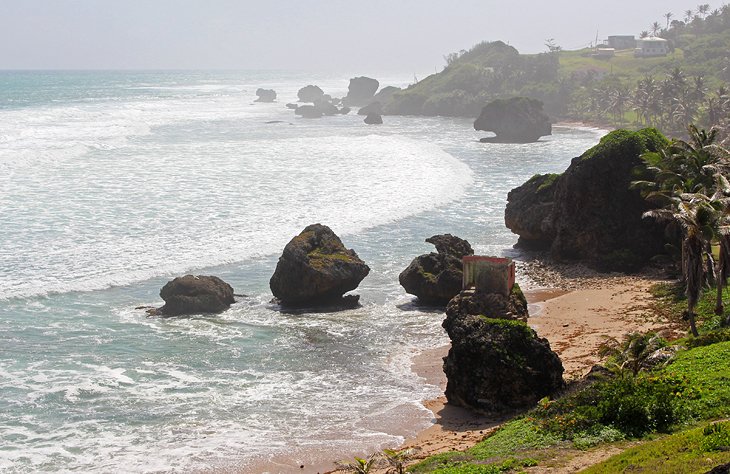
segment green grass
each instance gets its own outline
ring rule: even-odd
[[[450,452],[430,457],[411,468],[410,472],[419,473],[488,473],[486,474],[505,472],[515,468],[537,465],[537,461],[531,455],[525,454],[560,444],[560,440],[549,433],[543,432],[532,422],[524,418],[520,418],[509,421],[493,434],[473,447],[464,452]]]
[[[715,344],[696,348],[678,353],[675,360],[661,372],[670,376],[683,378],[690,387],[699,392],[700,397],[690,402],[690,407],[696,419],[711,419],[730,416],[730,342],[723,342]]]
[[[660,438],[627,450],[581,472],[586,474],[631,473],[704,473],[716,466],[730,461],[730,451],[712,449],[714,443],[707,443],[708,439],[713,441],[718,438],[712,434],[705,435],[705,428],[707,424],[703,426]]]
[[[611,74],[631,80],[638,80],[648,74],[653,75],[660,75],[674,66],[683,62],[685,54],[679,49],[666,57],[646,58],[635,58],[632,50],[618,50],[613,58],[599,59],[590,56],[591,50],[587,48],[582,50],[568,51],[561,51],[559,56],[561,76],[566,77],[573,73],[592,70],[605,74]]]

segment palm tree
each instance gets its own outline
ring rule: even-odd
[[[626,334],[622,342],[612,337],[607,338],[601,345],[598,352],[599,356],[604,357],[608,356],[611,358],[606,365],[608,369],[623,375],[627,368],[635,376],[642,370],[651,366],[646,362],[650,355],[662,348],[667,346],[667,341],[655,333],[651,332],[646,334],[636,333]]]
[[[418,450],[420,448],[407,448],[400,450],[395,450],[387,449],[383,450],[383,455],[388,462],[394,469],[397,474],[405,474],[405,463],[409,461]]]
[[[649,32],[647,30],[643,30],[640,34],[640,38],[643,39],[649,37]]]
[[[693,19],[694,17],[694,13],[693,11],[688,9],[684,13],[685,23],[689,24]]]
[[[644,217],[651,217],[661,221],[678,224],[682,230],[682,272],[688,304],[687,315],[693,335],[697,336],[694,308],[699,300],[703,288],[715,271],[711,250],[711,241],[716,240],[722,253],[718,259],[718,300],[716,311],[724,311],[722,303],[722,288],[730,272],[730,184],[726,178],[730,173],[730,152],[714,143],[718,130],[704,131],[691,124],[688,128],[689,141],[675,140],[663,150],[642,155],[642,159],[654,179],[650,181],[636,181],[631,185],[642,190],[645,198],[663,207],[645,213]]]
[[[668,12],[663,15],[666,20],[666,29],[668,30],[670,25],[670,21],[673,16],[673,13],[669,12]]]
[[[652,32],[652,36],[657,36],[660,31],[661,31],[661,27],[660,23],[655,21],[656,22],[653,22],[650,28],[651,32]]]
[[[374,467],[377,460],[377,457],[374,455],[366,459],[355,457],[353,462],[339,462],[340,467],[356,474],[368,474]]]
[[[710,9],[710,5],[708,4],[702,4],[697,6],[697,13],[704,19],[707,15]]]

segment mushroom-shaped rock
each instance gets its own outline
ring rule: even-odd
[[[270,280],[270,287],[273,294],[283,305],[296,307],[311,306],[336,302],[341,299],[343,294],[356,288],[369,272],[369,268],[357,255],[354,251],[345,247],[339,238],[329,227],[319,224],[315,224],[307,227],[287,244],[277,264],[276,270]]]
[[[218,313],[227,309],[231,304],[235,302],[233,288],[228,284],[216,276],[202,276],[186,275],[174,279],[167,283],[160,291],[161,298],[165,301],[165,305],[159,309],[156,313],[170,316],[177,315],[207,313]]]
[[[510,317],[510,312],[518,312],[527,305],[516,286],[510,299],[501,295],[464,291],[450,302],[446,309],[447,316],[443,323],[452,343],[449,353],[444,359],[444,371],[447,377],[447,386],[445,394],[449,403],[487,414],[503,413],[532,407],[540,399],[554,393],[563,387],[563,366],[558,356],[551,350],[548,340],[539,337],[525,322]]]
[[[307,85],[299,90],[297,94],[299,102],[309,102],[313,103],[319,100],[324,100],[324,93],[321,88],[315,85]]]
[[[437,248],[438,253],[431,253],[418,256],[410,264],[399,276],[399,281],[407,293],[417,296],[420,303],[441,306],[445,305],[461,291],[463,278],[462,259],[465,255],[473,255],[473,250],[467,241],[448,234],[432,236],[426,242],[433,243]]]
[[[256,92],[257,97],[256,102],[272,102],[276,99],[277,95],[275,91],[271,89],[267,89],[259,88]]]
[[[543,103],[539,100],[522,97],[516,97],[508,99],[499,99],[490,103],[483,108],[480,115],[474,123],[474,130],[493,131],[497,136],[492,139],[488,138],[482,141],[489,141],[513,143],[522,143],[535,142],[542,136],[551,135],[552,126],[549,118],[543,111]]]
[[[365,105],[371,102],[379,86],[379,82],[375,79],[362,76],[350,79],[347,96],[343,100],[346,105],[351,106],[360,106]]]
[[[381,124],[383,123],[382,116],[378,114],[373,113],[369,113],[365,118],[363,122],[369,125],[374,125]]]
[[[373,102],[368,105],[359,109],[358,111],[358,115],[364,115],[366,116],[371,114],[382,115],[382,104],[379,102]]]

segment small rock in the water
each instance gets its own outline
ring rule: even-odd
[[[382,116],[378,114],[372,113],[366,116],[364,120],[364,123],[371,125],[376,124],[381,124],[383,123]]]
[[[186,275],[174,279],[166,284],[160,291],[160,295],[165,302],[165,306],[155,310],[155,314],[170,316],[187,314],[214,313],[222,312],[235,302],[233,288],[228,284],[216,276],[202,276]]]

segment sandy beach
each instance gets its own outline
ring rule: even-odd
[[[636,332],[659,331],[670,338],[677,329],[670,324],[652,317],[649,306],[651,299],[649,288],[660,280],[659,276],[651,274],[636,276],[596,273],[579,265],[544,264],[538,261],[519,264],[523,288],[533,288],[525,291],[530,311],[529,325],[549,341],[552,349],[559,354],[565,369],[564,378],[568,380],[581,377],[600,361],[597,348],[608,338],[620,339],[627,333]],[[443,452],[468,449],[501,425],[509,416],[499,418],[479,416],[467,410],[447,404],[445,396],[425,401],[423,405],[434,413],[433,425],[404,442],[401,448],[418,448],[414,461]],[[443,359],[450,347],[444,346],[421,353],[413,359],[412,369],[428,383],[445,389],[446,379],[442,369]],[[573,472],[615,454],[615,449],[599,449],[586,452],[570,452],[550,466],[550,472]],[[268,464],[245,472],[319,472],[340,473],[332,462],[303,466],[291,466],[291,460],[282,459],[280,464]],[[543,472],[538,466],[529,472]],[[374,470],[381,474],[386,470]]]
[[[565,368],[564,378],[568,380],[585,375],[593,365],[599,363],[598,348],[608,338],[620,339],[626,334],[632,332],[660,331],[668,336],[677,329],[666,322],[658,321],[651,316],[648,306],[651,298],[649,288],[660,280],[654,275],[634,276],[597,274],[579,266],[555,266],[545,267],[540,263],[529,264],[530,285],[551,282],[552,286],[525,291],[530,307],[530,317],[528,324],[549,341],[553,349],[559,354]],[[419,450],[414,460],[449,451],[467,449],[481,440],[508,418],[492,418],[477,416],[467,410],[448,405],[444,396],[423,403],[434,413],[434,424],[403,444],[402,448],[415,447]],[[445,389],[446,379],[442,369],[442,359],[448,351],[448,346],[423,353],[414,359],[413,370],[430,383],[436,383]],[[555,460],[556,464],[550,467],[550,472],[572,472],[589,466],[616,453],[616,449],[569,453],[565,458]],[[543,472],[538,466],[529,472]]]

